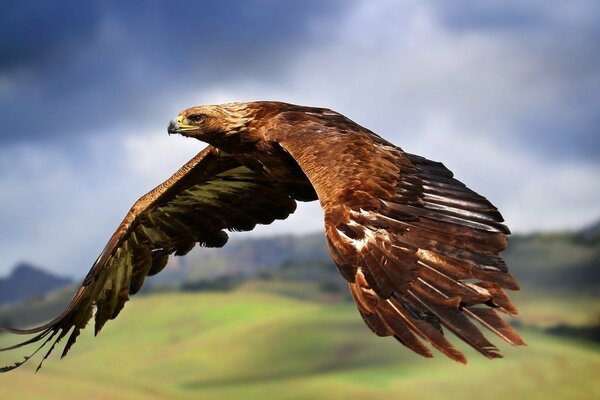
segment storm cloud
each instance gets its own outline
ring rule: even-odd
[[[327,107],[341,112],[409,151],[443,161],[460,179],[492,200],[502,211],[513,231],[524,232],[541,229],[576,229],[600,217],[598,174],[600,169],[600,6],[594,1],[479,2],[389,1],[370,2],[324,1],[288,2],[255,0],[244,2],[189,2],[47,1],[33,6],[25,2],[3,2],[0,6],[0,213],[0,273],[22,259],[77,276],[85,272],[132,202],[166,177],[203,147],[203,143],[165,135],[166,123],[183,108],[196,104],[271,99]],[[256,234],[321,230],[322,215],[317,204],[303,205],[292,219],[258,229]]]

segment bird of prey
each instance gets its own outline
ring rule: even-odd
[[[64,311],[48,323],[29,329],[4,328],[7,332],[34,336],[3,351],[39,342],[35,352],[20,362],[0,369],[3,373],[20,366],[41,349],[45,352],[40,365],[62,339],[67,340],[61,355],[66,355],[89,320],[94,316],[96,335],[107,321],[116,317],[130,296],[139,291],[146,276],[157,274],[164,268],[170,255],[184,255],[197,245],[220,248],[228,241],[227,231],[249,231],[259,224],[269,224],[294,212],[297,201],[319,200],[324,212],[326,240],[332,259],[345,280],[363,320],[376,335],[394,337],[405,346],[425,357],[432,357],[429,345],[456,361],[466,362],[465,356],[450,343],[443,333],[448,330],[490,359],[500,357],[498,349],[488,341],[474,322],[513,345],[523,345],[522,339],[497,313],[516,314],[516,310],[503,289],[518,290],[518,285],[499,254],[506,248],[508,231],[498,210],[485,198],[465,186],[442,164],[407,152],[331,109],[300,106],[278,102],[250,102],[191,107],[180,113],[168,126],[168,134],[178,134],[207,142],[208,146],[166,180],[135,203],[110,239]]]

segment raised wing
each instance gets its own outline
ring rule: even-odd
[[[275,124],[263,132],[266,137],[277,142],[294,157],[313,185],[324,209],[327,241],[332,257],[340,272],[348,282],[352,295],[365,322],[379,336],[393,336],[406,346],[423,356],[433,357],[423,340],[458,362],[466,362],[466,358],[442,334],[445,327],[488,358],[500,357],[498,349],[483,336],[473,320],[513,345],[523,345],[521,338],[497,313],[516,314],[516,310],[502,289],[518,290],[518,286],[499,255],[506,247],[509,231],[503,224],[502,216],[491,203],[454,178],[452,173],[440,163],[406,153],[367,130],[335,112],[317,109],[303,118],[293,111],[282,113]]]
[[[63,313],[45,325],[30,329],[3,328],[4,331],[19,334],[36,334],[30,339],[0,351],[10,350],[37,342],[42,343],[33,353],[22,361],[0,369],[2,373],[18,367],[44,347],[49,346],[37,369],[52,351],[58,342],[69,335],[62,354],[63,358],[95,312],[95,333],[97,334],[107,321],[116,317],[130,296],[140,290],[146,276],[157,274],[166,266],[169,255],[184,255],[198,243],[203,246],[212,247],[224,246],[228,238],[224,230],[248,231],[254,228],[256,224],[268,224],[277,219],[284,219],[296,209],[296,203],[287,193],[270,180],[241,165],[232,157],[212,147],[208,147],[191,160],[166,181],[141,198],[135,203],[113,235]]]

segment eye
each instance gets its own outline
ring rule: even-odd
[[[204,120],[206,116],[203,114],[192,114],[187,117],[191,122],[196,123],[200,122]]]

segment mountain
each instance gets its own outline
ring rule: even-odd
[[[0,305],[11,303],[17,303],[25,300],[44,295],[71,284],[71,280],[67,278],[57,276],[47,272],[39,268],[26,263],[21,263],[16,266],[8,277],[0,279]]]
[[[598,221],[588,226],[580,231],[579,234],[584,238],[590,241],[599,240],[600,238],[600,220],[598,220]]]
[[[197,248],[184,257],[172,257],[167,268],[162,273],[148,279],[148,286],[178,287],[183,283],[220,279],[224,276],[248,279],[274,271],[283,266],[325,264],[323,269],[337,273],[325,244],[324,234],[319,233],[298,236],[294,235],[285,235],[262,238],[241,238],[234,237],[224,248]]]
[[[521,285],[546,290],[576,291],[581,294],[600,295],[600,240],[596,240],[581,232],[559,232],[555,233],[540,233],[528,235],[513,235],[510,239],[508,250],[503,254],[509,268]]]

